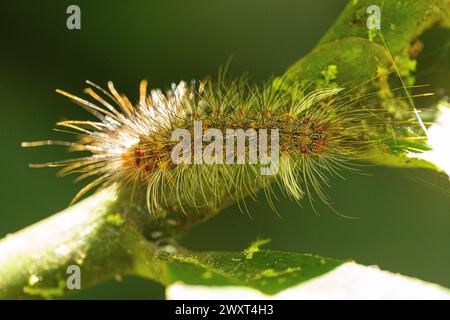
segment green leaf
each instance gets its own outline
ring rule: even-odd
[[[266,294],[272,295],[306,281],[322,275],[341,265],[343,261],[307,254],[270,251],[248,250],[257,247],[253,245],[242,253],[218,252],[200,253],[189,257],[173,255],[167,257],[166,270],[166,285],[181,281],[186,284],[210,286],[243,286],[256,289]]]
[[[166,289],[167,298],[172,300],[189,299],[193,300],[216,299],[225,300],[232,299],[236,300],[245,299],[278,299],[282,300],[289,299],[340,299],[417,299],[449,300],[450,290],[438,285],[380,269],[376,266],[365,266],[352,262],[346,262],[331,271],[316,277],[312,280],[292,286],[273,295],[268,295],[246,286],[240,286],[226,287],[215,284],[194,285],[178,282],[171,285]],[[266,276],[271,276],[273,271],[269,271]]]

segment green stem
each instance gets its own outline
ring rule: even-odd
[[[142,236],[128,226],[119,215],[115,215],[113,210],[116,198],[113,190],[101,192],[84,201],[49,218],[17,233],[8,236],[0,242],[0,298],[52,298],[63,295],[67,292],[66,280],[69,276],[66,269],[71,265],[79,265],[81,272],[81,282],[83,287],[108,279],[116,275],[132,272],[134,268],[137,252],[144,249],[152,251],[154,246],[144,240]]]

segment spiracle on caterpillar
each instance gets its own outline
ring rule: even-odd
[[[385,125],[380,108],[372,109],[360,102],[376,93],[361,96],[340,88],[315,88],[312,83],[301,82],[290,84],[288,89],[281,83],[274,82],[262,86],[250,85],[245,77],[231,80],[220,74],[218,80],[214,81],[208,78],[198,83],[193,81],[189,84],[180,82],[165,93],[156,88],[147,93],[147,81],[142,81],[139,90],[139,100],[134,106],[125,95],[118,93],[112,82],[108,82],[108,91],[89,81],[85,92],[98,103],[93,103],[61,90],[57,91],[90,112],[98,120],[67,120],[56,124],[81,137],[75,142],[49,140],[23,143],[23,147],[36,147],[46,145],[65,145],[72,151],[89,151],[89,156],[35,165],[31,167],[63,167],[60,175],[79,174],[77,181],[95,177],[95,179],[80,190],[73,203],[93,188],[117,185],[145,190],[148,211],[154,215],[163,215],[167,206],[177,206],[182,212],[186,212],[185,208],[217,208],[225,197],[237,201],[241,209],[245,210],[244,197],[255,197],[257,192],[262,189],[273,208],[276,196],[274,191],[276,187],[289,197],[297,201],[308,198],[314,210],[314,198],[318,198],[334,211],[323,187],[329,185],[329,176],[336,175],[341,176],[341,170],[355,169],[355,161],[363,158],[366,151],[378,141],[372,136],[370,126]],[[212,138],[202,134],[199,141],[188,140],[191,148],[182,161],[175,162],[172,155],[181,142],[173,136],[174,131],[181,129],[195,137],[195,127],[199,123],[202,131],[212,129],[216,131]],[[276,130],[278,137],[269,148],[264,148],[266,163],[251,160],[252,132],[255,138],[260,138],[263,132]],[[211,146],[221,136],[227,141],[237,129],[245,133],[243,144],[235,143],[217,148]],[[273,164],[273,154],[278,154],[275,174],[261,174],[262,170]],[[199,156],[201,161],[189,161]],[[211,162],[211,157],[219,161]]]

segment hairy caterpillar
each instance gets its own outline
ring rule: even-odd
[[[89,87],[84,91],[98,102],[98,105],[63,91],[57,90],[88,111],[96,117],[96,121],[73,120],[60,122],[56,124],[80,136],[77,142],[57,141],[52,140],[23,143],[26,148],[47,145],[61,145],[69,147],[71,151],[89,151],[90,156],[39,164],[31,167],[63,167],[61,175],[80,174],[77,181],[96,176],[94,180],[81,189],[74,201],[96,186],[106,186],[117,183],[121,186],[134,188],[145,186],[148,210],[153,214],[164,213],[164,207],[176,205],[183,211],[185,207],[201,208],[218,206],[223,198],[235,199],[239,204],[247,195],[252,197],[262,188],[272,205],[275,185],[293,199],[300,200],[306,196],[312,204],[315,196],[331,207],[323,188],[332,174],[340,175],[339,170],[352,168],[353,160],[360,159],[369,146],[376,141],[369,136],[368,119],[381,116],[360,103],[371,94],[362,97],[340,88],[315,88],[312,83],[299,83],[290,85],[288,89],[281,82],[252,87],[244,77],[229,81],[222,74],[217,81],[206,79],[198,84],[181,82],[163,94],[161,90],[152,90],[147,95],[147,81],[141,81],[139,102],[134,106],[126,96],[118,93],[112,82],[108,82],[109,92],[88,80]],[[271,152],[279,152],[279,161],[275,175],[261,175],[262,164],[249,160],[250,134],[240,151],[238,142],[229,150],[220,150],[221,163],[174,163],[172,159],[173,151],[180,141],[173,139],[172,133],[179,128],[191,133],[196,123],[201,123],[204,129],[215,128],[217,134],[227,138],[229,129],[253,130],[260,133],[262,129],[277,130],[279,134],[277,149],[267,148],[265,156],[270,158]],[[213,139],[201,139],[201,149],[205,151]],[[244,161],[231,163],[225,160],[241,157]],[[218,150],[213,148],[212,157],[217,156]],[[371,119],[371,126],[378,122]]]

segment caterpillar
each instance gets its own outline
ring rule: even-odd
[[[163,214],[166,206],[175,206],[185,213],[185,208],[217,207],[225,198],[237,201],[241,209],[246,197],[254,198],[261,188],[273,208],[276,188],[298,202],[307,197],[313,208],[316,197],[334,210],[324,189],[331,175],[341,176],[341,170],[355,170],[355,163],[377,140],[369,135],[375,129],[368,127],[384,123],[379,109],[372,110],[360,102],[377,93],[362,95],[337,87],[318,88],[311,82],[299,82],[286,86],[281,82],[273,81],[260,86],[250,85],[247,76],[229,80],[222,72],[216,81],[207,78],[199,82],[173,84],[165,94],[159,89],[153,89],[147,94],[147,81],[142,81],[139,88],[139,100],[134,106],[127,96],[118,92],[112,82],[108,82],[108,91],[92,82],[87,81],[88,87],[85,91],[96,103],[91,102],[61,90],[57,91],[85,109],[97,120],[69,120],[60,122],[56,125],[79,136],[75,142],[50,140],[22,143],[23,147],[37,147],[47,145],[60,145],[68,147],[72,152],[87,151],[91,155],[30,166],[35,168],[62,167],[60,175],[79,174],[77,181],[93,177],[96,178],[80,190],[73,203],[96,186],[105,187],[113,184],[121,187],[145,190],[148,210],[153,215]],[[212,129],[213,135],[201,135],[195,139],[187,138],[181,143],[173,133],[180,129],[189,136],[195,136],[196,125],[203,132]],[[268,140],[268,131],[277,133],[276,139],[271,139],[270,147],[262,143]],[[262,174],[269,166],[276,167],[271,174]],[[244,135],[235,141],[236,131]],[[173,156],[179,156],[181,151],[183,155],[176,162]],[[217,143],[221,137],[227,145]],[[253,150],[258,144],[259,150]]]

